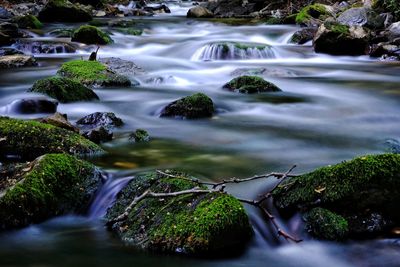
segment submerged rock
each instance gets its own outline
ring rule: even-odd
[[[188,12],[187,13],[187,17],[190,18],[210,18],[214,16],[214,15],[211,11],[204,7],[200,6],[195,6],[197,7],[190,8]]]
[[[171,253],[180,253],[210,256],[236,252],[243,247],[252,235],[252,229],[245,211],[241,203],[233,197],[224,193],[215,192],[197,195],[192,194],[160,199],[142,199],[130,212],[126,219],[115,223],[111,223],[110,228],[126,244],[148,250]],[[106,218],[109,222],[122,214],[133,199],[148,190],[159,193],[166,193],[187,190],[199,186],[195,183],[178,178],[169,178],[153,172],[137,175],[118,195],[115,204],[107,211]]]
[[[39,17],[40,21],[47,22],[52,22],[56,21],[61,22],[84,22],[92,20],[92,16],[89,9],[82,6],[76,4],[72,4],[69,0],[49,0],[43,8],[39,13]]]
[[[85,127],[91,128],[102,127],[111,128],[116,127],[120,127],[123,125],[123,121],[113,113],[111,112],[97,112],[90,114],[78,120],[76,123]]]
[[[104,142],[111,141],[113,137],[113,132],[108,128],[106,128],[102,126],[101,126],[99,127],[98,127],[91,129],[82,132],[82,135],[91,141],[97,144],[103,143]]]
[[[260,77],[256,76],[241,76],[236,78],[235,78],[229,82],[224,85],[223,88],[228,90],[237,92],[242,93],[249,93],[247,94],[266,92],[277,92],[282,90],[272,83],[267,81]]]
[[[36,81],[33,86],[29,91],[31,92],[35,92],[44,94],[56,99],[62,103],[67,103],[72,102],[83,101],[98,100],[99,98],[94,91],[86,87],[80,83],[68,78],[53,76],[55,77],[46,78]]]
[[[16,17],[14,20],[14,22],[20,27],[18,28],[27,29],[39,29],[43,27],[43,24],[39,21],[37,17],[32,15],[26,15],[24,16]]]
[[[313,40],[314,36],[317,31],[317,29],[315,28],[303,28],[303,29],[296,31],[293,35],[289,41],[289,43],[300,44],[304,44],[308,42]]]
[[[336,240],[355,236],[359,237],[372,236],[387,232],[389,227],[400,224],[400,217],[397,206],[400,200],[400,154],[383,154],[381,155],[372,155],[356,158],[350,161],[331,166],[320,168],[310,173],[288,179],[282,183],[280,187],[273,191],[274,202],[279,209],[286,212],[297,210],[307,212],[317,207],[326,209],[330,212],[320,211],[313,215],[310,222],[311,226],[319,220],[328,220],[329,224],[335,225],[336,231],[322,231],[314,229],[311,233],[318,238]],[[381,220],[375,220],[376,223],[380,221],[385,225],[376,225],[372,228],[367,226],[368,222],[367,218],[376,218],[381,215]],[[345,230],[345,220],[348,225],[348,235]]]
[[[320,26],[314,38],[313,45],[316,53],[325,53],[333,55],[363,55],[367,54],[369,46],[368,45],[369,38],[370,36],[368,31],[363,28],[359,26],[354,26],[350,27],[345,25],[338,24],[329,22],[330,23],[325,23]]]
[[[76,133],[47,124],[34,121],[29,121],[0,117],[0,157],[3,158],[10,156],[28,160],[31,160],[41,155],[48,153],[66,153],[78,155],[87,155],[100,153],[104,151],[100,147]]]
[[[0,184],[0,190],[2,193],[0,196],[0,230],[24,227],[30,224],[43,222],[43,221],[55,216],[59,216],[64,214],[85,212],[93,196],[101,184],[101,173],[91,164],[66,154],[47,154],[36,159],[32,162],[14,170],[14,173],[4,176]]]
[[[150,137],[147,131],[143,129],[138,129],[130,135],[129,139],[134,140],[136,142],[146,142],[150,141]]]
[[[56,112],[58,104],[58,102],[54,100],[43,98],[33,98],[29,99],[19,99],[14,101],[5,107],[6,111],[6,113],[29,114],[42,113],[52,113]]]
[[[95,26],[88,25],[84,25],[75,30],[73,34],[71,41],[76,42],[78,42],[86,44],[95,44],[102,45],[109,44],[113,43],[113,41],[109,35]]]
[[[127,87],[131,86],[131,81],[126,77],[122,75],[117,74],[105,65],[97,61],[74,60],[65,63],[62,65],[58,72],[60,75],[74,80],[88,86],[101,86],[105,87],[112,86],[118,86]]]
[[[15,68],[26,67],[35,66],[38,64],[33,56],[23,55],[18,55],[20,54],[16,55],[0,56],[0,69],[4,69]]]
[[[159,117],[178,117],[188,119],[196,119],[201,118],[212,117],[214,110],[214,105],[212,100],[206,95],[202,93],[196,93],[196,94],[182,98],[171,103],[166,106],[162,111]]]
[[[48,117],[40,119],[39,121],[43,123],[50,124],[57,127],[65,129],[71,131],[79,133],[79,129],[71,124],[67,119],[67,118],[66,114],[62,114],[58,112],[56,112],[56,113]]]

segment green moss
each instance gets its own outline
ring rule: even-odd
[[[324,24],[327,28],[328,29],[335,33],[340,34],[348,35],[350,33],[349,31],[349,27],[347,25],[337,24],[331,24],[327,23],[325,24]]]
[[[202,93],[197,93],[190,96],[185,97],[171,103],[165,107],[161,114],[161,117],[181,117],[189,119],[193,119],[207,117],[211,117],[214,112],[214,105],[212,100],[206,95]]]
[[[150,137],[147,131],[143,129],[137,129],[134,133],[130,135],[130,139],[134,139],[135,142],[148,142],[150,139]]]
[[[126,77],[121,75],[116,74],[109,69],[103,64],[97,61],[73,60],[63,64],[57,73],[65,77],[70,78],[76,81],[89,86],[120,86],[129,87],[131,84],[130,80]]]
[[[307,224],[307,228],[310,233],[311,234],[319,239],[334,240],[342,240],[347,237],[349,230],[348,222],[345,218],[326,209],[320,208],[315,208],[306,214],[305,219]]]
[[[84,208],[88,206],[90,200],[100,183],[100,176],[93,165],[69,155],[63,154],[49,154],[35,160],[28,165],[20,175],[18,183],[0,193],[0,229],[7,229],[11,228],[22,227],[32,223],[39,223],[51,217],[67,213],[84,211]]]
[[[215,253],[237,247],[241,247],[252,234],[252,230],[247,216],[241,203],[232,196],[222,193],[212,193],[199,195],[185,195],[162,199],[145,199],[139,202],[135,208],[131,211],[126,221],[119,223],[113,227],[125,242],[134,245],[140,244],[144,248],[152,250],[167,252],[175,252],[179,251],[191,254]],[[143,192],[148,188],[154,192],[172,192],[191,189],[198,184],[179,178],[167,178],[151,174],[137,175],[137,180],[131,182],[118,199],[115,206],[109,210],[109,215],[113,214],[111,218],[119,213],[114,212],[115,208],[120,212],[124,210],[121,204],[127,196],[131,198]],[[187,177],[186,175],[173,172],[178,177]]]
[[[337,211],[341,214],[347,214],[351,215],[357,212],[364,212],[365,210],[374,211],[389,215],[393,219],[398,219],[398,214],[396,206],[400,198],[400,155],[394,154],[383,154],[379,155],[370,155],[361,157],[332,166],[323,167],[304,175],[286,180],[280,187],[273,192],[275,202],[280,208],[307,207],[311,207],[316,205],[329,208],[333,211]]]
[[[79,42],[87,44],[97,44],[102,45],[109,44],[113,43],[113,41],[109,35],[98,28],[94,26],[88,25],[83,25],[78,28],[78,29],[74,31],[71,41]]]
[[[272,92],[281,91],[277,86],[270,82],[266,81],[262,78],[257,76],[242,76],[235,78],[223,86],[223,88],[230,90],[235,91],[242,93],[251,93],[268,92]]]
[[[240,49],[246,50],[249,49],[254,49],[263,50],[269,47],[270,46],[264,45],[255,45],[240,43],[236,43],[234,44],[235,48]]]
[[[47,124],[34,121],[27,121],[2,117],[0,117],[0,157],[6,157],[10,155],[15,155],[28,160],[33,159],[41,155],[48,153],[59,153],[63,152],[71,154],[91,154],[98,153],[103,151],[100,147],[76,133]]]
[[[60,102],[65,103],[79,101],[89,101],[95,99],[99,99],[97,95],[90,89],[84,86],[80,83],[68,78],[54,76],[56,77],[53,77],[42,79],[35,82],[33,86],[29,91],[34,92],[45,94],[60,101]]]
[[[326,16],[329,15],[329,14],[325,6],[321,4],[313,4],[307,6],[300,10],[296,17],[296,23],[299,24],[304,24],[308,22],[309,20],[313,18],[318,19],[322,17],[322,16]]]
[[[43,25],[38,19],[38,18],[32,15],[24,15],[26,16],[17,17],[15,18],[15,22],[17,23],[20,28],[27,29],[39,29],[43,27]]]

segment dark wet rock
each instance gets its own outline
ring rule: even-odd
[[[24,67],[35,66],[38,64],[33,56],[23,55],[10,55],[8,56],[0,56],[0,69],[4,69],[17,68]]]
[[[108,58],[100,58],[99,61],[100,62],[105,65],[111,70],[117,74],[127,76],[129,77],[144,74],[145,72],[142,68],[136,65],[133,61],[125,60],[118,58],[114,57],[110,57]],[[134,83],[138,86],[139,84]]]
[[[317,31],[317,28],[302,28],[302,29],[295,32],[289,41],[289,43],[300,44],[304,44],[308,42],[313,40],[314,36]]]
[[[104,5],[106,1],[104,0],[74,0],[70,1],[73,3],[77,3],[85,5],[89,5],[96,8],[100,8]]]
[[[113,132],[109,129],[102,126],[95,128],[85,131],[83,131],[82,135],[91,141],[97,144],[103,143],[104,142],[111,141],[113,137]]]
[[[71,41],[76,42],[78,42],[86,44],[95,44],[102,45],[109,44],[113,43],[113,41],[108,34],[98,28],[94,26],[88,25],[84,25],[80,27],[73,33]]]
[[[348,222],[348,235],[342,236],[325,235],[322,230],[317,237],[323,239],[339,239],[351,237],[366,237],[375,236],[383,232],[387,234],[391,227],[400,225],[400,217],[397,206],[400,200],[400,154],[381,154],[364,156],[332,166],[322,167],[310,173],[288,179],[278,188],[273,191],[274,203],[282,212],[289,213],[296,211],[307,212],[317,207],[329,210],[333,214],[323,215],[331,217],[330,221],[339,221],[342,226],[344,223],[340,216]]]
[[[54,100],[43,98],[31,98],[29,99],[19,99],[14,101],[8,105],[6,107],[6,113],[26,114],[45,113],[53,113],[57,111],[58,102]]]
[[[392,57],[396,59],[397,61],[400,57],[400,45],[391,44],[390,42],[385,42],[387,43],[372,44],[370,47],[369,55],[372,57],[378,57],[383,58]]]
[[[267,67],[269,68],[239,68],[234,71],[229,75],[234,76],[262,76],[283,77],[294,77],[298,76],[297,72],[294,71],[287,68],[273,68]]]
[[[147,131],[143,129],[138,129],[130,135],[129,139],[134,140],[136,142],[146,142],[150,141],[150,137]]]
[[[19,55],[23,55],[24,53],[14,48],[4,47],[2,48],[0,48],[0,56]]]
[[[92,16],[89,9],[86,8],[77,4],[73,4],[67,0],[49,0],[42,10],[40,11],[39,16],[40,21],[47,22],[59,21],[60,22],[84,22],[92,20]]]
[[[235,254],[243,248],[252,235],[253,231],[249,223],[249,219],[241,203],[235,198],[225,193],[216,192],[198,195],[193,194],[161,199],[142,199],[130,212],[126,219],[115,223],[109,223],[109,228],[127,245],[141,248],[146,250],[170,253],[183,253],[191,255],[211,255]],[[149,189],[154,192],[165,193],[187,190],[199,185],[195,183],[177,178],[169,178],[155,172],[138,174],[118,195],[115,204],[107,211],[106,220],[111,221],[124,212],[129,203],[137,196]],[[173,174],[186,177],[188,175],[169,172]]]
[[[2,7],[0,7],[0,19],[8,19],[12,18],[12,14],[6,9]]]
[[[204,7],[201,6],[197,6],[192,8],[187,12],[187,17],[190,18],[210,18],[214,16],[214,15],[211,11]]]
[[[101,87],[109,87],[114,86],[125,87],[129,87],[133,84],[126,76],[120,75],[116,73],[109,68],[104,64],[97,61],[75,60],[64,63],[58,71],[59,75],[69,78],[88,86]]]
[[[15,39],[18,38],[22,37],[25,35],[21,32],[20,32],[17,24],[6,22],[2,22],[4,23],[0,23],[0,46],[9,45],[10,45],[15,42]]]
[[[36,159],[32,162],[22,166],[14,171],[12,175],[2,178],[0,182],[0,189],[2,193],[0,197],[0,230],[19,228],[32,224],[42,222],[50,218],[65,214],[85,212],[89,204],[95,193],[100,186],[102,181],[100,172],[96,167],[89,163],[66,154],[47,154]]]
[[[43,25],[38,19],[38,18],[32,15],[26,15],[24,16],[16,17],[14,20],[14,22],[20,27],[18,28],[27,29],[39,29],[43,27]]]
[[[222,17],[238,17],[247,16],[254,12],[258,11],[265,7],[264,2],[254,2],[250,3],[250,1],[234,0],[235,1],[229,0],[221,0],[217,1],[211,1],[201,4],[201,6],[206,8],[212,12],[215,16]]]
[[[171,13],[171,10],[168,8],[169,7],[163,4],[155,6],[147,6],[143,8],[146,11],[154,13]]]
[[[222,87],[225,89],[241,93],[247,93],[247,94],[267,92],[277,92],[282,90],[272,83],[267,81],[260,77],[256,76],[241,76],[231,80],[231,81],[227,83]]]
[[[369,8],[363,7],[359,7],[357,8],[351,8],[341,13],[337,19],[337,21],[341,24],[349,26],[362,26],[374,29],[379,28],[383,28],[385,21],[385,17],[381,16],[373,10]]]
[[[86,155],[100,153],[104,151],[95,144],[84,138],[78,134],[55,126],[35,121],[30,121],[14,119],[4,117],[0,117],[0,157],[4,158],[10,156],[17,157],[22,159],[31,160],[41,155],[48,153],[65,153],[79,155]]]
[[[90,114],[80,119],[76,122],[79,125],[90,128],[104,127],[107,128],[121,127],[123,125],[123,121],[113,113],[111,112],[96,112],[91,114]]]
[[[399,141],[395,139],[388,139],[383,143],[385,150],[386,150],[391,153],[400,154],[400,141]]]
[[[388,27],[385,33],[389,38],[391,40],[395,39],[400,37],[400,21],[392,24]]]
[[[182,98],[171,103],[166,106],[161,112],[160,117],[176,117],[188,119],[194,119],[212,117],[214,110],[214,105],[212,100],[206,95],[202,93],[196,93],[196,94]]]
[[[13,44],[13,47],[19,50],[27,53],[36,54],[47,54],[68,53],[75,53],[77,49],[77,46],[73,44],[65,42],[49,41],[36,41],[24,40],[22,39]]]
[[[330,23],[325,23],[320,26],[314,38],[313,44],[316,53],[323,53],[335,55],[364,55],[368,53],[369,48],[368,43],[370,36],[369,32],[360,26],[349,26],[328,22]]]
[[[67,115],[66,114],[62,114],[58,112],[56,112],[56,113],[48,117],[40,119],[39,121],[43,123],[45,123],[61,128],[71,131],[79,133],[79,129],[71,124],[67,119]]]
[[[62,103],[67,103],[71,102],[84,101],[98,100],[98,97],[94,91],[86,87],[80,83],[68,78],[53,76],[55,77],[46,78],[36,81],[32,87],[29,91],[32,92],[41,93],[56,99]]]
[[[317,4],[313,4],[306,6],[302,9],[300,11],[297,15],[295,20],[297,24],[309,26],[307,27],[317,27],[327,18],[333,15],[333,13],[331,9],[330,11],[330,7],[322,4],[316,3]]]

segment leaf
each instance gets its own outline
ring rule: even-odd
[[[317,187],[319,188],[315,188],[314,191],[320,194],[327,189],[325,188],[327,187]]]

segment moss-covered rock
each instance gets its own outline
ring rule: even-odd
[[[146,142],[150,141],[150,137],[147,131],[143,129],[136,129],[135,132],[134,132],[130,135],[130,139],[135,141],[136,142]]]
[[[79,101],[83,101],[98,100],[98,96],[94,92],[94,91],[86,87],[80,83],[74,80],[67,78],[55,76],[54,77],[46,78],[36,81],[31,89],[28,90],[31,92],[35,92],[44,94],[56,99],[62,103],[66,103]]]
[[[39,223],[52,217],[64,214],[80,212],[84,212],[97,189],[101,183],[101,176],[99,171],[91,164],[66,154],[48,154],[38,158],[31,163],[24,165],[14,170],[12,175],[4,177],[0,182],[0,230],[23,227],[33,223]]]
[[[39,21],[37,17],[33,15],[26,15],[24,16],[16,17],[14,20],[17,25],[20,27],[18,28],[29,29],[39,29],[43,27],[43,24]]]
[[[322,21],[331,15],[331,13],[330,13],[325,5],[316,3],[317,4],[313,4],[306,6],[302,9],[300,11],[297,15],[295,20],[297,24],[300,24],[310,26],[315,26],[319,24]]]
[[[86,44],[95,44],[102,45],[109,44],[113,43],[113,41],[109,35],[95,26],[88,25],[84,25],[75,30],[73,34],[71,41],[78,42]]]
[[[77,4],[73,4],[67,0],[49,0],[43,8],[39,13],[39,17],[40,21],[47,22],[59,21],[60,22],[84,22],[92,20],[92,16],[89,9],[84,7]]]
[[[214,105],[212,100],[206,95],[202,93],[196,93],[196,94],[182,98],[171,103],[166,106],[162,111],[160,115],[162,117],[179,117],[187,119],[193,119],[209,117],[213,116],[214,110]]]
[[[117,74],[113,71],[103,64],[97,61],[74,60],[65,63],[62,65],[58,72],[59,75],[69,78],[88,86],[118,86],[127,87],[131,86],[131,81],[127,77]]]
[[[316,53],[325,53],[335,55],[363,55],[367,53],[369,48],[368,41],[369,43],[370,34],[367,30],[360,26],[351,26],[351,27],[333,22],[326,22],[320,26],[314,38],[313,43],[314,48]]]
[[[0,117],[0,158],[11,156],[16,156],[25,159],[30,160],[47,153],[66,153],[80,155],[87,154],[93,154],[103,152],[101,148],[78,134],[55,126],[34,121],[28,121],[4,117]]]
[[[233,197],[224,193],[209,193],[207,194],[193,195],[193,194],[161,199],[143,199],[132,209],[126,220],[112,224],[111,229],[127,244],[150,250],[171,253],[204,254],[208,255],[232,252],[243,247],[245,243],[252,236],[252,229],[245,211],[240,202]],[[119,195],[114,206],[107,211],[106,219],[112,220],[122,213],[135,196],[142,194],[145,190],[149,189],[154,192],[172,192],[190,189],[197,186],[195,183],[178,178],[170,178],[154,173],[138,174]]]
[[[346,219],[341,216],[330,211],[326,209],[320,208],[314,208],[305,215],[306,226],[309,233],[315,237],[320,239],[331,240],[342,240],[347,237],[348,233],[348,223]]]
[[[362,234],[359,229],[364,222],[366,217],[370,217],[371,214],[379,214],[385,219],[381,221],[391,222],[396,225],[400,225],[400,216],[397,206],[400,200],[400,155],[396,154],[383,154],[381,155],[370,155],[361,157],[332,166],[323,167],[312,172],[296,177],[288,179],[278,188],[273,192],[274,200],[277,207],[284,211],[292,211],[296,210],[307,211],[315,207],[320,207],[328,209],[343,217],[348,220],[349,234]],[[368,234],[376,234],[378,232],[369,232]],[[386,229],[391,224],[387,223]],[[380,230],[386,230],[383,226]]]
[[[247,94],[266,92],[274,92],[281,91],[277,86],[272,83],[267,81],[260,77],[256,76],[241,76],[231,80],[231,81],[227,83],[222,87],[225,89],[229,89],[227,90],[243,93],[249,93]]]

